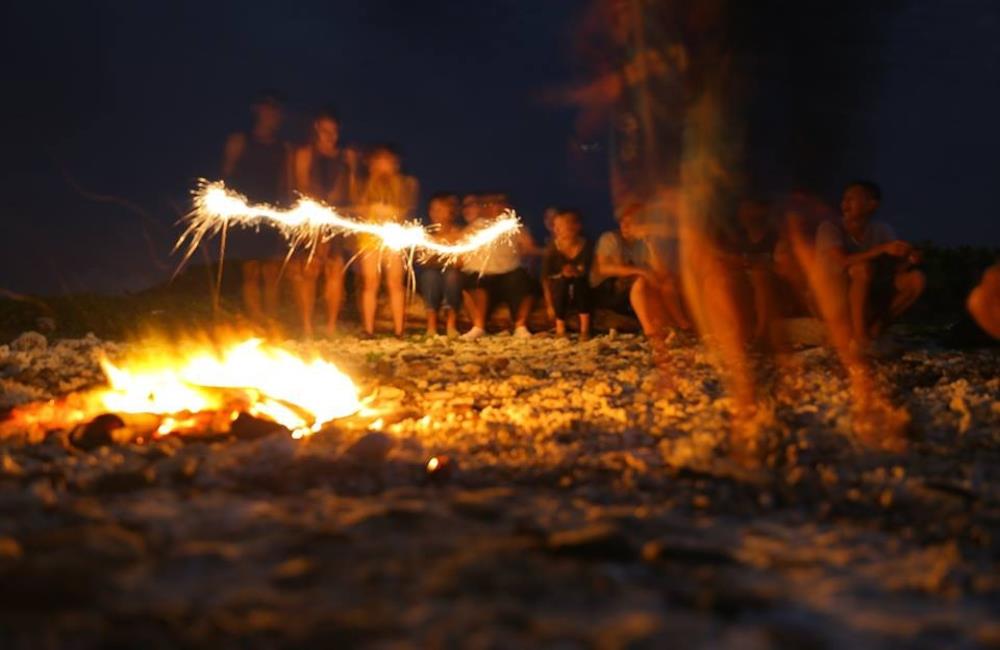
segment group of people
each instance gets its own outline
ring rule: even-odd
[[[550,240],[540,247],[525,228],[493,246],[455,259],[418,258],[415,269],[418,290],[425,306],[427,335],[476,339],[486,335],[492,309],[507,304],[515,337],[530,337],[529,318],[539,298],[557,336],[566,336],[574,313],[581,341],[591,337],[595,310],[603,309],[634,317],[645,334],[653,338],[692,328],[693,315],[678,261],[684,236],[651,218],[646,207],[636,202],[619,210],[617,228],[591,240],[585,233],[583,215],[572,209],[549,209],[544,218]],[[895,236],[891,227],[875,218],[883,197],[877,183],[859,180],[846,186],[838,214],[814,197],[794,192],[780,201],[744,200],[734,206],[733,217],[710,234],[712,263],[694,285],[743,282],[741,318],[749,339],[772,343],[774,321],[796,309],[829,319],[837,311],[849,325],[851,342],[863,350],[918,299],[925,287],[918,249]],[[340,121],[334,111],[320,111],[312,120],[310,142],[294,148],[279,138],[283,107],[274,95],[264,94],[253,105],[253,129],[229,136],[223,164],[224,180],[254,201],[280,205],[300,193],[374,222],[411,220],[417,216],[418,183],[401,171],[399,154],[390,145],[375,146],[364,156],[339,144]],[[362,337],[375,335],[379,290],[385,284],[394,335],[404,334],[407,296],[406,261],[402,254],[383,249],[373,236],[336,237],[286,261],[287,246],[277,233],[241,233],[229,246],[242,261],[243,297],[251,319],[265,319],[276,315],[281,278],[287,274],[305,334],[311,337],[318,292],[326,304],[326,332],[335,333],[345,291],[347,261],[355,258]],[[506,195],[436,193],[427,202],[426,217],[434,238],[452,244],[509,209]],[[459,333],[459,314],[464,308],[470,328]]]
[[[439,315],[444,317],[443,335],[458,337],[458,314],[464,308],[472,325],[461,337],[473,340],[485,335],[491,311],[500,304],[508,305],[515,337],[531,337],[527,322],[537,300],[541,297],[560,337],[566,334],[569,311],[578,312],[580,337],[590,337],[592,311],[601,306],[635,313],[647,332],[659,327],[658,314],[665,311],[676,316],[673,325],[686,326],[675,289],[665,273],[654,272],[654,259],[629,214],[622,217],[619,231],[605,233],[596,244],[584,237],[582,216],[575,210],[550,209],[545,218],[552,237],[546,246],[539,246],[526,228],[486,249],[467,254],[458,260],[420,258],[415,270],[426,313],[427,334],[439,335]],[[311,197],[372,222],[406,221],[416,217],[418,185],[415,179],[402,173],[398,153],[389,145],[374,146],[364,157],[339,143],[340,121],[332,110],[322,110],[313,117],[309,142],[294,148],[281,139],[282,105],[275,95],[265,92],[252,103],[253,125],[249,131],[231,134],[226,144],[223,161],[223,180],[252,201],[281,206],[297,194]],[[385,284],[395,336],[405,333],[406,261],[402,254],[383,249],[373,236],[336,237],[285,260],[287,245],[276,231],[261,230],[230,234],[227,254],[241,261],[243,301],[251,319],[262,321],[277,313],[282,276],[287,275],[305,334],[311,337],[318,293],[325,299],[327,333],[335,333],[343,301],[347,262],[356,258],[359,279],[357,291],[363,337],[375,335],[379,288]],[[427,218],[436,240],[452,243],[504,213],[509,207],[507,196],[498,193],[458,195],[438,192],[427,203]],[[540,267],[541,278],[528,269]]]

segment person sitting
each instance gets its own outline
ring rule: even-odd
[[[897,238],[889,225],[873,219],[881,203],[882,195],[878,185],[870,181],[857,181],[846,186],[841,203],[842,218],[839,222],[827,221],[820,225],[816,237],[816,256],[832,290],[839,293],[838,303],[848,316],[853,344],[864,351],[871,341],[879,336],[886,326],[901,316],[921,296],[926,283],[924,274],[913,266],[921,260],[918,251],[910,244]]]
[[[360,235],[358,239],[361,269],[360,307],[364,336],[374,337],[379,284],[384,273],[393,322],[393,330],[396,337],[402,337],[404,333],[406,296],[404,282],[404,258],[401,252],[383,249],[379,240],[372,235]],[[402,222],[411,216],[417,201],[418,185],[414,178],[401,173],[399,157],[394,148],[388,145],[381,145],[370,152],[368,164],[369,173],[361,193],[361,202],[366,220],[372,223]]]
[[[1000,339],[1000,261],[984,271],[981,283],[972,291],[967,300],[967,308],[980,327],[994,338]]]
[[[427,322],[427,336],[432,337],[438,335],[438,313],[443,307],[446,315],[446,333],[449,338],[457,337],[457,314],[462,301],[463,276],[459,264],[446,264],[440,257],[428,256],[421,261],[418,279],[419,289],[425,303]],[[435,240],[442,243],[454,243],[462,237],[462,228],[456,223],[457,211],[457,198],[454,194],[440,193],[431,197],[428,207],[428,216],[434,230],[432,235]]]
[[[593,244],[582,235],[582,222],[578,212],[571,210],[563,210],[556,213],[553,223],[553,238],[546,251],[542,265],[542,279],[548,282],[554,314],[556,337],[566,336],[566,318],[570,307],[576,307],[579,314],[581,342],[587,340],[590,336],[593,299],[589,278],[592,269],[594,253]]]
[[[312,141],[295,152],[293,169],[296,190],[301,194],[336,207],[344,207],[352,204],[358,194],[357,153],[353,150],[339,147],[340,121],[333,109],[324,109],[317,114],[312,123]],[[327,308],[327,335],[335,334],[343,296],[345,269],[345,246],[343,238],[339,236],[331,240],[317,243],[315,247],[297,254],[288,266],[305,336],[312,337],[317,282],[320,275],[324,275],[324,295]]]
[[[522,266],[522,255],[537,249],[533,239],[526,229],[521,229],[513,237],[505,238],[490,247],[465,255],[463,261],[463,270],[465,274],[465,304],[473,324],[471,329],[461,336],[465,340],[473,340],[484,336],[490,309],[498,303],[507,303],[514,325],[514,336],[528,339],[531,335],[527,325],[534,299],[534,283],[532,278]],[[469,195],[463,203],[463,214],[468,224],[468,229],[478,229],[500,216],[507,208],[505,196],[492,195],[481,197]]]
[[[289,193],[288,163],[291,147],[278,136],[282,120],[282,109],[280,100],[273,92],[259,94],[252,105],[253,123],[251,131],[231,134],[225,145],[222,175],[224,181],[236,191],[248,197],[250,201],[277,205],[287,200]],[[243,302],[248,315],[256,321],[277,318],[280,270],[285,243],[277,229],[265,228],[258,231],[232,229],[228,234],[226,248],[230,255],[241,260]]]
[[[651,268],[653,254],[637,220],[638,207],[624,210],[619,218],[619,230],[604,232],[597,241],[589,281],[590,285],[594,290],[597,305],[621,313],[634,312],[644,333],[648,336],[660,336],[672,322],[668,315],[667,303],[674,298],[675,288],[672,283],[666,281]]]

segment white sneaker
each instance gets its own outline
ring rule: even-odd
[[[486,333],[484,329],[477,326],[475,326],[459,337],[464,340],[475,340],[483,337]]]
[[[517,326],[514,331],[513,336],[516,338],[527,339],[532,337],[531,333],[526,326]]]

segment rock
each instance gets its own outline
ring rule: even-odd
[[[101,414],[85,425],[74,430],[70,436],[70,442],[78,448],[89,451],[104,446],[110,445],[114,442],[113,431],[123,428],[126,424],[117,414]]]
[[[40,333],[32,331],[28,331],[23,333],[11,342],[10,347],[13,350],[19,352],[36,352],[43,351],[47,348],[48,344],[46,337]]]
[[[349,447],[345,455],[353,460],[365,464],[377,464],[383,462],[394,444],[394,439],[385,433],[377,432],[372,432],[364,435]]]
[[[635,560],[636,552],[628,538],[615,526],[609,523],[596,523],[579,528],[561,531],[550,534],[546,542],[546,548],[554,554],[570,556],[593,560],[622,561]]]
[[[0,537],[0,560],[20,559],[23,554],[23,549],[16,539],[9,537]]]

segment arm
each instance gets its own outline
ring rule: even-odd
[[[293,171],[293,186],[296,191],[305,195],[308,195],[310,188],[310,171],[312,159],[311,151],[308,146],[303,146],[296,151],[294,156]]]
[[[245,149],[246,141],[246,136],[242,133],[234,133],[227,138],[223,158],[222,173],[223,179],[229,179],[234,172],[237,164]]]

